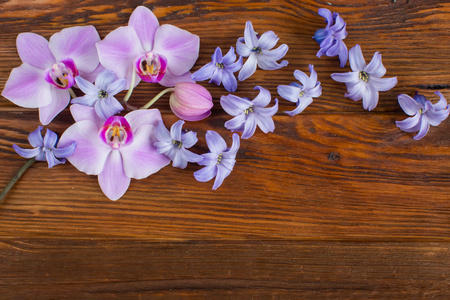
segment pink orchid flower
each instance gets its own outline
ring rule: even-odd
[[[75,26],[77,27],[66,28],[51,36],[49,41],[37,34],[28,32],[19,34],[16,42],[18,53],[23,63],[21,66],[13,69],[2,93],[4,97],[19,106],[29,108],[39,108],[40,123],[46,125],[69,104],[70,98],[69,90],[75,83],[74,78],[78,75],[92,82],[101,69],[95,44],[101,40],[94,26]]]
[[[158,152],[154,144],[157,140],[155,132],[161,118],[160,110],[154,109],[133,111],[124,116],[112,116],[104,122],[97,115],[94,108],[75,104],[71,108],[71,112],[76,122],[65,131],[61,137],[59,144],[62,147],[70,145],[75,141],[77,144],[76,151],[66,159],[79,170],[89,175],[98,175],[99,185],[106,196],[114,201],[122,197],[128,188],[132,177],[136,179],[143,179],[156,172],[170,163],[170,159]]]
[[[160,26],[158,20],[151,10],[143,6],[139,6],[132,13],[127,26],[120,27],[110,33],[97,45],[100,61],[104,67],[114,72],[120,78],[127,78],[127,89],[131,85],[133,76],[138,75],[134,83],[135,87],[142,79],[146,82],[158,82],[164,86],[173,86],[179,82],[192,82],[189,71],[197,60],[199,53],[199,37],[177,27],[166,24]]]

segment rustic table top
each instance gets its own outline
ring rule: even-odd
[[[447,0],[223,1],[22,1],[11,0],[0,3],[0,91],[13,69],[21,64],[16,48],[16,36],[22,32],[35,32],[47,38],[64,28],[79,25],[94,25],[102,38],[119,26],[126,26],[130,15],[137,6],[144,5],[153,11],[161,24],[172,24],[200,36],[200,54],[193,71],[208,63],[215,48],[229,49],[243,33],[246,20],[251,20],[257,32],[272,30],[289,46],[287,67],[274,71],[259,71],[239,85],[235,95],[252,98],[258,93],[253,89],[257,84],[269,90],[273,98],[279,98],[280,109],[274,117],[276,132],[265,134],[258,129],[252,138],[241,141],[234,170],[219,189],[212,191],[212,182],[199,183],[192,174],[201,167],[192,163],[184,171],[169,166],[143,180],[133,180],[126,194],[118,201],[109,201],[100,190],[96,176],[87,176],[68,163],[48,169],[46,163],[36,163],[28,170],[0,204],[0,299],[32,299],[191,298],[216,299],[362,298],[449,297],[450,245],[450,119],[433,128],[419,142],[411,138],[416,134],[402,132],[394,123],[407,117],[398,104],[397,94],[413,95],[417,91],[436,102],[435,90],[439,90],[450,100],[450,4]],[[377,50],[382,54],[388,77],[397,76],[398,84],[388,92],[381,92],[378,106],[371,112],[364,110],[361,104],[344,97],[346,86],[329,78],[331,73],[349,71],[349,64],[342,70],[336,57],[316,57],[319,46],[312,38],[316,30],[325,26],[324,19],[317,14],[322,6],[339,13],[347,23],[347,46],[361,45],[367,62]],[[39,125],[38,110],[19,107],[0,97],[0,186],[4,186],[26,161],[12,150],[12,144],[28,147],[27,135]],[[324,91],[302,114],[292,117],[283,113],[294,105],[278,96],[277,85],[294,82],[293,71],[297,69],[309,73],[308,64],[314,64]],[[198,132],[199,142],[191,149],[197,153],[206,153],[205,131],[215,130],[231,142],[231,133],[224,128],[224,122],[230,118],[220,107],[219,98],[229,93],[224,88],[200,81],[214,96],[212,115],[205,120],[187,123],[186,128]],[[139,84],[129,101],[135,105],[142,105],[164,88],[157,84]],[[68,108],[46,127],[60,134],[73,122]],[[170,111],[167,97],[156,103],[167,126],[178,120]]]

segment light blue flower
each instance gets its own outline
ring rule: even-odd
[[[386,78],[382,78],[386,72],[386,68],[383,66],[382,61],[381,54],[376,51],[370,63],[366,65],[361,49],[360,45],[356,44],[349,52],[349,59],[352,72],[344,73],[335,73],[331,74],[332,79],[339,82],[343,82],[346,84],[348,93],[344,95],[355,101],[358,101],[362,99],[364,109],[371,111],[376,107],[379,99],[379,91],[387,91],[394,87],[397,83],[397,77]]]
[[[212,62],[207,64],[191,75],[191,78],[196,81],[201,81],[209,79],[211,80],[208,82],[218,85],[222,83],[226,90],[230,92],[235,92],[237,88],[237,81],[233,73],[238,71],[242,68],[243,60],[241,55],[236,62],[236,55],[232,46],[227,54],[223,57],[220,47],[217,47],[213,55],[211,56]]]
[[[418,134],[412,138],[418,140],[424,137],[428,132],[430,125],[437,126],[449,116],[450,107],[447,103],[447,101],[438,90],[434,93],[439,96],[440,100],[435,104],[433,104],[422,95],[417,92],[414,97],[404,94],[400,94],[398,97],[398,101],[405,113],[411,117],[408,118],[402,121],[396,121],[396,125],[402,130],[406,132],[418,132]]]
[[[295,82],[288,85],[279,85],[277,89],[280,96],[289,101],[296,103],[297,108],[291,111],[286,111],[286,113],[292,116],[301,113],[307,106],[313,102],[313,97],[319,97],[322,92],[321,83],[317,79],[317,74],[315,70],[313,65],[309,65],[309,69],[311,74],[309,78],[304,72],[297,70],[294,71],[294,76],[301,84]]]
[[[348,57],[348,50],[346,45],[342,40],[346,38],[347,34],[346,27],[346,22],[340,17],[338,13],[331,13],[331,11],[325,8],[320,8],[318,12],[320,16],[324,17],[327,23],[326,27],[323,29],[318,29],[313,37],[320,45],[320,49],[317,53],[317,57],[320,57],[325,54],[327,56],[332,57],[338,55],[340,62],[340,67],[343,68],[346,64]]]
[[[170,133],[166,128],[161,119],[156,130],[156,136],[157,142],[154,144],[158,152],[164,154],[172,160],[172,166],[183,169],[187,167],[187,162],[200,162],[203,158],[203,157],[186,149],[193,146],[198,140],[195,132],[190,131],[185,133],[182,131],[182,127],[185,122],[181,119],[172,125]]]
[[[206,167],[194,172],[194,176],[197,181],[206,182],[215,177],[215,181],[212,189],[215,190],[222,184],[224,180],[232,171],[236,161],[235,158],[240,145],[239,135],[235,133],[232,135],[233,141],[232,146],[228,149],[226,143],[222,137],[215,131],[210,130],[206,132],[206,140],[210,153],[202,154],[203,160],[198,164]]]
[[[41,125],[37,129],[29,134],[28,139],[33,149],[25,149],[18,146],[14,144],[13,149],[21,156],[25,158],[34,158],[38,161],[48,161],[48,167],[51,168],[58,164],[64,164],[66,160],[65,158],[73,154],[75,150],[76,146],[76,142],[72,142],[71,144],[66,147],[57,148],[56,146],[58,139],[57,134],[52,131],[48,129],[43,139],[41,132],[43,128]]]
[[[251,101],[247,99],[238,97],[234,95],[222,96],[220,102],[224,110],[234,118],[226,122],[225,123],[225,127],[233,132],[243,132],[241,139],[247,139],[254,135],[257,125],[264,133],[273,132],[275,127],[272,117],[278,110],[278,100],[275,98],[275,105],[270,108],[265,108],[271,102],[271,95],[269,91],[259,86],[254,87],[260,91],[257,97]]]
[[[264,70],[274,70],[279,69],[288,65],[288,61],[284,60],[279,63],[275,62],[285,56],[289,48],[286,44],[283,44],[274,50],[271,50],[277,43],[279,39],[277,35],[272,31],[265,32],[258,38],[253,28],[251,21],[247,21],[245,26],[244,37],[239,38],[236,45],[236,50],[237,54],[248,58],[239,73],[238,78],[241,82],[242,81],[250,77],[256,70],[257,65]]]
[[[71,103],[76,104],[80,104],[86,106],[94,107],[97,114],[104,122],[110,117],[115,115],[123,110],[123,106],[119,102],[114,96],[123,90],[126,84],[126,79],[124,78],[117,79],[116,75],[112,71],[104,70],[97,77],[94,84],[78,76],[75,79],[78,86],[85,94],[85,96],[79,97],[72,99]]]

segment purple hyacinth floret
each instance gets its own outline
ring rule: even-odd
[[[324,17],[327,23],[326,27],[323,29],[318,29],[313,37],[320,45],[320,49],[317,53],[317,57],[321,57],[323,55],[330,57],[339,56],[340,63],[340,67],[345,67],[348,57],[348,50],[346,45],[342,40],[346,38],[347,34],[346,29],[346,22],[340,17],[338,13],[333,13],[329,10],[324,8],[320,8],[318,12],[320,16]]]
[[[206,182],[215,177],[215,181],[212,189],[215,190],[222,184],[224,180],[232,171],[236,161],[235,158],[240,145],[239,135],[235,132],[232,137],[233,139],[232,147],[228,148],[226,143],[222,137],[215,131],[209,130],[206,134],[206,140],[210,153],[202,154],[203,160],[199,164],[205,167],[193,173],[197,181]]]
[[[317,81],[317,73],[314,69],[314,65],[309,65],[309,69],[311,74],[309,78],[304,72],[297,70],[294,71],[294,76],[301,84],[295,82],[288,85],[279,85],[277,89],[280,96],[289,101],[296,103],[297,108],[291,111],[286,111],[286,113],[292,116],[296,115],[302,112],[307,106],[313,102],[313,97],[318,97],[322,94],[322,89],[320,81]]]
[[[188,162],[200,162],[203,158],[203,157],[186,149],[193,146],[198,141],[196,132],[191,131],[187,132],[183,132],[182,127],[185,122],[180,120],[173,124],[169,133],[161,119],[156,130],[156,136],[157,142],[154,144],[158,152],[167,155],[172,161],[172,166],[183,169],[187,167]]]
[[[400,94],[398,97],[399,104],[407,115],[412,116],[402,121],[396,121],[396,125],[402,130],[406,132],[418,132],[418,134],[412,138],[418,140],[424,137],[428,132],[430,125],[437,126],[449,116],[450,107],[442,94],[438,90],[434,93],[439,96],[440,100],[435,104],[433,104],[422,95],[417,92],[414,97],[404,94]]]
[[[191,75],[191,79],[197,81],[201,81],[205,80],[210,79],[209,83],[213,83],[219,85],[222,83],[226,90],[230,92],[235,92],[237,88],[237,82],[236,78],[233,73],[238,71],[242,68],[243,60],[241,55],[236,62],[236,55],[233,47],[231,47],[227,54],[223,57],[220,47],[217,47],[213,55],[211,56],[212,62],[207,64]]]
[[[76,146],[76,142],[71,143],[69,146],[65,147],[58,148],[56,147],[58,139],[57,134],[47,128],[44,138],[42,136],[41,132],[43,128],[41,125],[37,129],[29,134],[28,139],[33,149],[25,149],[18,146],[14,144],[13,149],[21,156],[25,158],[34,158],[38,161],[48,161],[48,167],[51,168],[58,164],[64,164],[66,160],[65,158],[73,154]]]
[[[272,117],[278,110],[278,99],[275,99],[275,104],[273,107],[267,108],[271,100],[271,95],[269,91],[259,86],[254,87],[260,91],[257,97],[251,101],[245,98],[241,98],[234,95],[222,96],[220,101],[222,108],[230,115],[235,117],[225,123],[225,127],[233,132],[242,132],[242,139],[247,139],[254,135],[257,125],[264,133],[273,132],[275,127]]]
[[[378,91],[387,91],[394,87],[397,83],[397,77],[385,78],[381,78],[386,74],[386,69],[382,63],[382,58],[380,52],[375,52],[374,56],[369,64],[366,64],[361,49],[360,45],[356,44],[349,52],[349,59],[352,72],[344,73],[335,73],[331,74],[332,79],[339,82],[343,82],[346,84],[348,92],[344,95],[355,101],[358,101],[362,99],[364,109],[371,111],[377,106],[379,97]]]
[[[283,58],[289,49],[287,45],[283,44],[276,49],[271,50],[277,43],[279,39],[277,35],[272,31],[266,32],[260,36],[257,35],[253,28],[251,21],[247,21],[245,26],[244,37],[239,38],[236,45],[236,50],[237,54],[248,58],[239,73],[238,78],[241,82],[242,81],[250,77],[256,70],[257,65],[264,70],[274,70],[279,69],[288,65],[288,61],[284,60],[279,63],[276,62]]]
[[[74,104],[80,104],[86,106],[94,107],[97,114],[104,122],[110,117],[115,115],[123,110],[123,107],[120,103],[114,96],[123,90],[126,85],[126,79],[122,78],[118,79],[112,71],[105,70],[97,76],[94,84],[78,76],[75,79],[78,86],[85,94],[85,96],[75,98],[70,101]]]

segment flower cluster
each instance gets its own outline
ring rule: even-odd
[[[68,161],[80,171],[90,175],[96,175],[101,189],[110,200],[122,198],[129,186],[132,179],[144,179],[171,163],[174,168],[186,169],[189,162],[204,166],[192,174],[199,183],[215,179],[212,189],[217,189],[233,170],[241,141],[253,137],[258,126],[263,133],[273,132],[275,128],[273,117],[278,111],[278,98],[271,106],[272,98],[270,91],[260,85],[253,88],[260,91],[253,100],[233,94],[223,95],[220,99],[220,105],[232,118],[224,122],[224,127],[233,133],[231,146],[215,131],[207,130],[205,137],[209,152],[201,154],[194,153],[194,147],[198,140],[196,132],[182,129],[186,121],[198,121],[210,116],[213,105],[213,98],[207,89],[194,81],[207,80],[234,94],[238,89],[238,84],[253,75],[258,67],[263,70],[275,70],[288,66],[288,60],[282,60],[289,48],[285,43],[275,48],[280,38],[271,30],[259,35],[255,31],[250,20],[245,23],[244,36],[239,38],[224,56],[220,47],[216,48],[209,63],[190,73],[199,56],[200,40],[198,36],[180,28],[167,24],[160,25],[155,15],[147,7],[139,6],[131,14],[128,24],[111,31],[102,41],[93,26],[80,26],[64,29],[50,37],[49,41],[36,33],[21,33],[17,38],[17,49],[23,65],[13,69],[2,93],[5,98],[22,107],[39,108],[40,123],[47,125],[71,103],[70,110],[75,122],[66,129],[59,142],[56,133],[48,130],[43,138],[41,126],[27,137],[33,149],[25,149],[13,144],[14,150],[20,155],[31,160],[17,173],[21,174],[35,161],[47,161],[49,168]],[[379,53],[375,53],[370,63],[366,65],[360,45],[356,45],[348,51],[343,39],[347,37],[346,24],[340,15],[321,8],[318,14],[326,19],[326,28],[317,30],[313,37],[321,46],[316,56],[339,56],[340,66],[345,67],[348,58],[352,72],[330,74],[334,81],[346,83],[349,98],[355,101],[362,100],[364,109],[371,111],[377,107],[380,91],[386,91],[397,85],[397,77],[382,78],[386,72]],[[399,128],[408,132],[420,131],[413,139],[423,138],[431,125],[436,126],[448,117],[450,108],[443,95],[436,91],[440,99],[435,105],[418,94],[412,98],[404,94],[398,96],[399,104],[411,118],[396,123]],[[291,116],[300,115],[323,91],[314,65],[309,65],[309,76],[299,69],[292,72],[296,82],[278,85],[277,92],[284,99],[295,104],[295,109],[284,112]],[[139,110],[128,103],[134,88],[141,82],[156,84],[166,87]],[[167,130],[158,109],[148,109],[166,93],[170,93],[169,104],[172,111],[179,119]],[[116,98],[123,90],[127,91],[122,101]],[[84,95],[78,97],[72,88],[78,88]],[[0,195],[1,200],[14,181]]]

